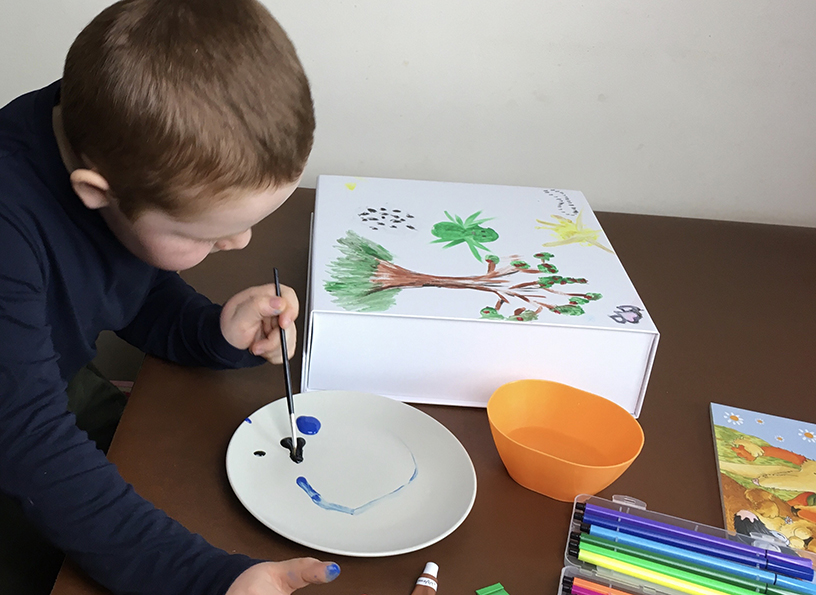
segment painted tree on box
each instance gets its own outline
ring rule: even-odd
[[[542,311],[573,316],[585,314],[582,305],[602,298],[600,293],[571,293],[560,290],[563,286],[587,284],[587,279],[561,276],[556,266],[550,262],[555,256],[548,252],[538,252],[532,256],[536,261],[533,266],[521,258],[513,258],[501,266],[501,259],[492,253],[483,258],[487,264],[485,274],[469,276],[439,276],[409,270],[394,263],[392,254],[382,246],[351,231],[347,231],[346,236],[337,240],[337,247],[342,254],[328,265],[331,280],[323,285],[337,304],[347,310],[361,312],[377,312],[387,310],[394,305],[399,292],[408,288],[434,287],[450,289],[467,289],[492,294],[497,300],[480,311],[481,318],[488,319],[524,321],[536,320]],[[518,306],[506,316],[501,310],[508,310],[513,302]]]

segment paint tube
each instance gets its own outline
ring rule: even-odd
[[[438,569],[438,565],[432,562],[428,562],[425,566],[424,571],[416,581],[416,585],[411,595],[435,595],[438,587],[437,581]]]

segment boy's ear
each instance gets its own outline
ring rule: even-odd
[[[109,194],[109,185],[106,179],[98,173],[89,169],[74,169],[70,175],[70,181],[75,192],[80,198],[86,207],[93,210],[108,206],[111,202]]]

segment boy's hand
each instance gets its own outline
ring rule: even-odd
[[[290,595],[293,591],[311,584],[327,583],[335,579],[341,573],[338,564],[322,562],[313,558],[298,558],[280,562],[266,562],[257,564],[244,571],[233,583],[225,595]]]
[[[280,327],[286,331],[287,347],[289,358],[293,356],[296,343],[296,328],[293,323],[299,312],[299,303],[294,290],[287,286],[281,285],[281,297],[276,296],[275,284],[270,284],[247,289],[230,298],[224,305],[220,319],[220,325],[223,336],[233,346],[240,349],[249,349],[253,354],[261,356],[274,363],[283,363],[280,341]]]

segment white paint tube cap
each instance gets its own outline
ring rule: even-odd
[[[439,568],[437,564],[432,562],[428,562],[425,566],[423,574],[426,574],[436,578],[438,577],[438,570]]]

